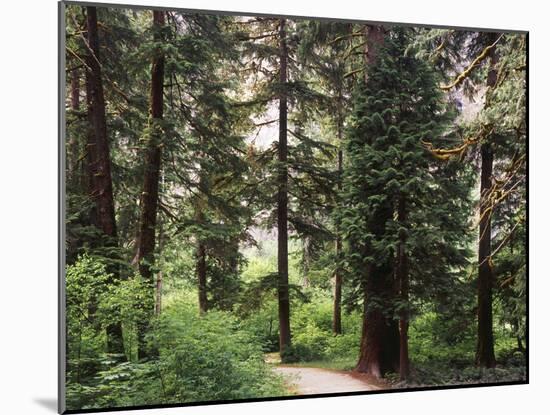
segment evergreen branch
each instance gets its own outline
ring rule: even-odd
[[[474,69],[477,66],[484,60],[488,57],[489,53],[497,44],[503,36],[502,33],[493,43],[485,48],[472,62],[462,73],[458,75],[452,83],[439,87],[443,90],[447,91],[461,84],[470,74]]]
[[[356,37],[360,37],[364,36],[364,34],[362,30],[359,30],[359,31],[339,36],[334,39],[327,44],[331,45],[337,42],[350,38]]]
[[[524,262],[518,269],[515,273],[512,274],[507,278],[501,282],[500,287],[503,288],[507,286],[513,281],[514,281],[517,275],[524,269],[526,264]]]
[[[489,256],[485,257],[483,261],[478,264],[478,266],[482,266],[485,262],[489,262],[492,263],[492,258],[497,255],[504,246],[508,243],[512,236],[515,230],[524,220],[524,218],[520,218],[520,220],[516,222],[516,223],[512,229],[501,242],[499,245]]]
[[[350,48],[343,57],[342,59],[345,60],[347,59],[353,54],[355,50],[366,45],[368,41],[364,41]],[[361,51],[359,54],[363,54]]]
[[[422,145],[433,155],[437,158],[444,161],[448,160],[451,156],[456,155],[462,156],[466,149],[470,146],[480,142],[494,131],[494,127],[486,123],[482,128],[473,138],[466,138],[460,146],[449,149],[437,148],[433,148],[433,144],[422,139],[420,140]]]
[[[91,69],[81,57],[74,51],[70,48],[71,47],[66,46],[66,51],[72,56],[80,62],[81,62],[83,67],[84,67],[88,70],[91,71]]]
[[[103,78],[106,79],[116,92],[128,103],[130,103],[129,97],[118,87],[114,81],[110,79],[108,75],[105,72],[104,67],[101,63],[85,37],[81,31],[80,36],[87,50],[90,55],[99,66],[103,70],[102,73]],[[85,64],[86,67],[91,73],[92,69],[84,61],[82,58],[79,58],[80,61]],[[75,17],[71,15],[73,19],[74,24],[77,25]],[[75,57],[79,56],[73,51]]]
[[[273,120],[272,120],[256,124],[254,124],[255,127],[259,127],[271,124],[279,121],[279,119],[275,119]]]
[[[431,54],[431,60],[435,62],[438,59],[447,43],[449,35],[448,31],[445,36],[443,38],[441,42]]]
[[[348,78],[350,76],[355,74],[366,70],[366,67],[364,67],[354,70],[351,71],[345,74],[344,73],[344,78]]]
[[[164,202],[162,202],[159,197],[158,203],[161,210],[170,218],[175,222],[176,222],[180,219],[177,216],[170,211],[167,205],[166,206]]]
[[[64,70],[68,73],[72,72],[73,71],[84,67],[84,65],[82,64],[78,65],[77,65],[73,67],[68,67]]]
[[[447,37],[444,37],[440,44],[439,44],[433,52],[432,54],[434,55],[438,55],[442,50],[445,46],[447,42]]]
[[[277,36],[277,33],[267,33],[269,34],[256,35],[258,36],[237,37],[239,41],[243,41],[258,40],[271,37]]]

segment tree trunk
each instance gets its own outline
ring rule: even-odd
[[[376,64],[378,53],[379,47],[383,44],[386,34],[386,30],[383,26],[377,25],[366,25],[364,31],[365,38],[366,38],[364,54],[363,55],[365,66],[364,78],[366,83],[368,81],[368,77],[367,70],[368,66]]]
[[[369,374],[377,378],[381,378],[388,372],[395,372],[399,371],[400,337],[397,321],[387,315],[386,309],[391,307],[391,300],[395,294],[393,281],[391,277],[392,271],[391,262],[383,266],[370,267],[364,292],[364,314],[359,359],[355,370]],[[379,300],[379,304],[374,304],[374,298]]]
[[[342,274],[339,265],[337,265],[335,271],[334,299],[333,302],[333,315],[332,328],[334,334],[342,334],[341,313],[342,286]],[[336,257],[338,262],[341,254],[342,242],[340,236],[338,235],[335,243],[336,247]]]
[[[387,317],[383,311],[379,309],[369,309],[368,301],[365,297],[365,307],[362,334],[360,346],[360,356],[357,364],[355,370],[361,372],[367,373],[377,378],[381,378],[388,372],[397,372],[399,369],[399,329],[396,321]],[[385,278],[381,275],[374,279],[383,279]],[[372,274],[379,270],[374,271]]]
[[[310,284],[309,276],[311,259],[311,246],[312,240],[311,236],[305,235],[302,240],[303,245],[302,252],[302,268],[303,272],[302,287],[305,289],[309,288]]]
[[[286,89],[287,85],[287,65],[288,53],[286,43],[285,19],[281,19],[279,25],[279,31],[280,73],[279,79],[281,91],[279,97],[279,132],[278,155],[279,166],[278,177],[277,210],[278,244],[278,302],[279,324],[279,341],[281,357],[291,343],[290,318],[289,292],[288,281],[288,233],[287,229],[288,215],[288,196],[287,192],[288,180],[287,155],[287,94]]]
[[[76,136],[72,135],[69,139],[67,151],[67,163],[68,177],[71,182],[76,182],[78,154],[78,143]],[[76,113],[80,110],[80,77],[78,68],[74,68],[71,72],[71,110]]]
[[[409,377],[410,368],[408,346],[409,310],[409,288],[408,261],[406,251],[406,244],[407,236],[404,232],[399,235],[398,262],[398,268],[397,272],[400,288],[400,295],[403,308],[400,313],[399,329],[400,333],[400,364],[399,371],[401,380],[405,380]],[[401,226],[404,226],[407,219],[406,201],[404,196],[400,196],[398,204],[398,220]]]
[[[492,229],[491,222],[491,212],[487,212],[481,219],[479,226],[478,267],[478,305],[477,309],[478,325],[476,356],[476,364],[488,368],[495,367],[496,363],[494,351],[492,304],[493,275],[490,257],[492,251],[491,246]],[[493,152],[489,141],[491,137],[486,137],[487,142],[481,144],[480,215],[490,206],[489,196],[492,186]],[[499,60],[494,48],[490,51],[490,68],[487,79],[487,85],[490,90],[496,85],[497,77],[496,63]],[[494,34],[491,38],[490,43],[496,41],[498,35]]]
[[[342,242],[339,225],[337,222],[335,231],[336,235],[335,250],[335,254],[337,263],[335,269],[335,275],[333,309],[333,315],[332,328],[334,334],[342,334],[341,315],[342,285],[343,279],[340,263],[342,252]],[[337,162],[338,180],[337,185],[338,195],[340,195],[342,190],[343,160],[343,152],[341,148],[342,144],[342,128],[343,130],[341,111],[341,95],[339,98],[339,109],[337,121],[338,150],[337,157]]]
[[[90,130],[88,134],[88,161],[91,195],[95,203],[95,212],[92,221],[107,237],[103,245],[114,247],[118,246],[114,205],[109,144],[107,135],[104,96],[100,61],[97,16],[96,7],[87,7],[87,41],[89,48],[86,58],[87,69],[86,74],[86,84],[88,115]],[[107,349],[109,353],[124,354],[123,340],[121,322],[107,325]],[[120,278],[118,267],[110,264],[107,271],[116,279]]]
[[[479,230],[480,234],[479,238],[478,257],[479,264],[478,269],[478,305],[477,309],[478,325],[478,332],[476,358],[476,365],[483,366],[489,368],[494,367],[496,363],[494,352],[494,348],[492,306],[492,291],[493,281],[492,268],[490,260],[491,250],[491,215],[487,214],[480,220]],[[480,213],[484,212],[490,202],[487,197],[492,186],[492,178],[493,154],[489,144],[486,143],[481,146],[481,153],[482,157],[481,164]]]
[[[162,292],[163,276],[162,271],[159,270],[157,273],[156,284],[156,289],[155,294],[156,292],[155,303],[155,315],[160,315],[162,310]]]
[[[157,215],[161,162],[163,102],[164,58],[162,51],[159,47],[155,52],[153,59],[151,71],[150,116],[149,134],[147,140],[145,154],[145,169],[143,187],[141,198],[140,231],[138,242],[137,256],[139,272],[144,282],[151,293],[151,300],[154,298],[155,282],[153,278],[153,271],[155,240],[155,231]],[[138,325],[138,358],[145,358],[149,356],[145,346],[144,338],[149,325],[150,317]],[[157,42],[163,40],[160,31],[164,24],[164,11],[153,11],[153,24],[155,32],[154,37]],[[151,317],[154,313],[154,301],[150,301],[152,305],[146,304],[144,306]]]
[[[197,261],[196,268],[198,283],[198,288],[199,310],[200,314],[202,315],[206,313],[208,309],[207,296],[207,278],[206,255],[206,247],[203,241],[199,241],[197,248]]]
[[[162,297],[163,277],[163,273],[160,268],[157,272],[156,280],[155,295],[155,315],[160,315],[162,310]],[[163,226],[162,215],[159,219],[159,225],[158,248],[158,254],[160,255],[162,254],[164,239]],[[161,180],[162,187],[164,185],[164,175]]]
[[[384,263],[369,266],[365,274],[363,283],[364,309],[362,333],[359,359],[356,367],[357,371],[368,373],[378,378],[382,377],[386,372],[399,370],[400,337],[398,325],[389,312],[393,306],[393,301],[396,295],[393,267],[393,260],[389,259]],[[366,46],[364,53],[364,61],[366,67],[376,63],[378,47],[383,43],[386,31],[382,26],[367,25],[365,28]],[[388,202],[385,206],[381,206],[378,210],[368,221],[369,227],[374,234],[383,235],[385,231],[385,222],[393,217],[393,205]],[[369,80],[365,70],[365,81]],[[366,251],[363,255],[369,255]]]

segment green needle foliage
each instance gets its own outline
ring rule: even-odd
[[[459,270],[468,263],[468,217],[471,207],[469,194],[473,176],[454,161],[441,165],[425,148],[421,142],[436,140],[445,136],[449,129],[452,113],[446,107],[434,73],[426,63],[406,53],[412,33],[403,29],[395,29],[381,48],[377,64],[368,71],[368,82],[359,84],[354,97],[354,109],[348,132],[346,172],[344,178],[343,201],[339,216],[346,243],[346,265],[349,276],[359,288],[364,285],[368,267],[387,264],[387,273],[379,278],[394,279],[394,262],[400,238],[405,236],[412,288],[418,299],[431,298],[452,286]],[[399,221],[397,213],[399,201],[404,201],[408,218]],[[392,300],[390,309],[384,310],[392,319],[396,310],[406,305]],[[375,308],[381,300],[372,295],[369,300]]]

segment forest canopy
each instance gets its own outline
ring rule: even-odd
[[[69,410],[275,397],[306,393],[298,380],[294,385],[288,371],[333,369],[348,377],[352,371],[365,390],[503,382],[526,382],[527,193],[526,34],[278,17],[233,16],[185,11],[82,6],[65,5],[65,181],[66,405]]]

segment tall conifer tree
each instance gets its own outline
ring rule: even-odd
[[[418,271],[422,260],[431,265],[424,253],[428,246],[446,256],[446,271],[449,276],[452,264],[464,264],[465,259],[459,253],[454,259],[437,238],[448,238],[460,242],[468,221],[452,229],[445,221],[452,213],[458,218],[464,218],[464,203],[457,196],[468,200],[466,186],[460,187],[451,195],[448,173],[434,170],[434,160],[421,144],[426,140],[443,136],[448,128],[449,114],[445,109],[435,75],[425,63],[405,53],[411,35],[404,29],[394,29],[377,51],[376,63],[368,67],[368,81],[356,91],[353,116],[348,134],[347,155],[349,161],[346,166],[341,221],[347,244],[347,258],[350,265],[350,279],[362,287],[365,311],[360,356],[356,369],[379,377],[389,371],[400,371],[402,378],[406,378],[409,372],[407,335],[411,303],[409,289],[412,275],[418,280],[423,276]],[[395,331],[387,329],[400,320],[399,341]],[[434,200],[441,201],[433,213],[426,213]],[[432,232],[435,236],[426,238]]]

